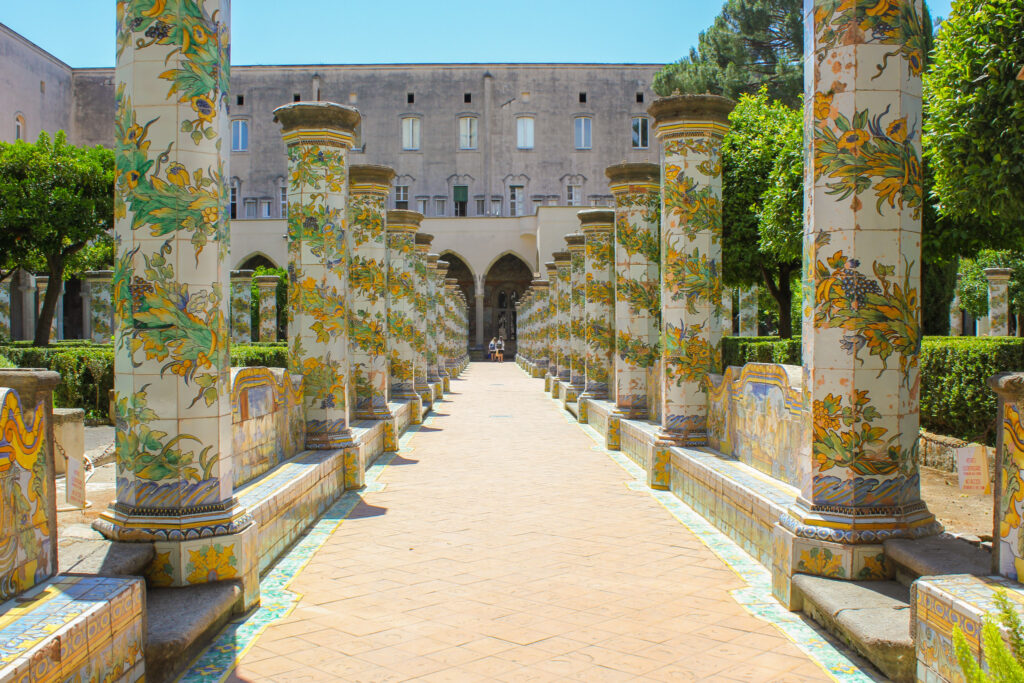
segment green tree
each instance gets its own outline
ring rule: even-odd
[[[63,281],[70,271],[88,267],[92,258],[102,258],[113,222],[114,156],[112,151],[99,147],[78,147],[68,144],[64,132],[60,130],[52,141],[44,131],[34,145],[20,140],[12,144],[0,143],[0,255],[0,266],[9,272],[13,268],[42,270],[50,276],[50,282],[37,322],[33,343],[46,346]]]
[[[1024,5],[1018,0],[957,0],[939,29],[929,71],[925,75],[925,148],[934,168],[935,180],[934,193],[943,216],[958,219],[964,226],[959,237],[963,251],[970,253],[980,247],[1024,248],[1024,83],[1016,79],[1024,63]]]
[[[777,303],[779,336],[792,336],[792,304],[794,279],[800,276],[802,244],[802,110],[769,99],[766,89],[754,95],[742,95],[730,116],[730,129],[723,142],[722,153],[723,175],[723,280],[729,286],[762,285]]]
[[[797,105],[803,89],[803,28],[801,0],[727,0],[711,27],[699,34],[697,46],[678,62],[666,66],[654,77],[653,88],[659,95],[667,95],[676,90],[685,93],[698,94],[708,92],[736,99],[743,94],[753,94],[766,87],[769,97],[793,106]]]

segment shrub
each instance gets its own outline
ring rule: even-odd
[[[998,617],[988,614],[983,619],[981,644],[987,666],[987,672],[983,670],[975,659],[965,636],[959,624],[955,625],[953,637],[955,653],[966,683],[1000,683],[1024,680],[1024,625],[1014,606],[1003,589],[998,589],[995,594]],[[1007,634],[1007,639],[1003,634],[1004,628]]]
[[[257,366],[287,368],[287,343],[281,342],[270,342],[268,343],[256,343],[245,345],[235,345],[231,347],[231,362],[233,367],[250,367]]]
[[[17,366],[6,357],[0,354],[0,368],[13,368]]]
[[[17,367],[40,367],[58,372],[63,380],[54,391],[54,406],[69,408],[83,408],[88,419],[107,419],[109,390],[113,388],[113,346],[96,345],[78,340],[78,343],[64,343],[43,347],[34,347],[17,343],[0,347],[0,351]]]
[[[788,339],[781,339],[777,337],[741,337],[732,336],[723,338],[722,343],[723,370],[731,365],[741,366],[750,362],[801,365],[801,341],[799,337]]]

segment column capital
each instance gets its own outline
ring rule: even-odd
[[[255,282],[259,288],[269,288],[273,287],[276,288],[280,280],[279,276],[275,275],[259,275],[254,277]]]
[[[394,232],[415,232],[419,230],[424,215],[418,212],[400,209],[388,210],[386,214],[386,228],[389,233]]]
[[[1013,402],[1019,402],[1024,401],[1024,373],[1018,372],[1002,372],[988,378],[987,383],[990,388],[1003,400]]]
[[[424,251],[429,248],[435,236],[427,233],[417,232],[415,236],[415,244],[418,250]]]
[[[315,142],[321,145],[351,148],[354,142],[354,133],[361,120],[361,116],[357,109],[332,102],[296,102],[279,107],[273,111],[274,121],[281,123],[283,139],[287,147],[301,143]]]
[[[254,270],[234,270],[230,272],[230,278],[232,282],[241,282],[247,280],[252,280],[254,274]]]
[[[113,279],[113,270],[96,270],[94,271],[86,271],[83,278],[87,281],[108,281]]]
[[[991,283],[1007,282],[1010,278],[1012,274],[1012,270],[1008,268],[985,268],[983,271],[987,280]]]
[[[660,185],[660,166],[656,164],[643,162],[637,163],[629,163],[625,162],[606,167],[605,174],[609,180],[609,188],[613,195],[624,193],[632,186],[641,185],[649,185],[651,191],[656,191]]]
[[[554,264],[556,267],[569,266],[571,262],[571,255],[569,251],[559,251],[551,253],[554,260]]]
[[[688,121],[718,123],[724,126],[728,125],[728,115],[735,106],[735,102],[728,98],[711,94],[689,95],[675,94],[654,100],[648,108],[648,112],[654,119],[654,123],[659,135],[666,126]]]
[[[396,173],[392,168],[383,165],[361,164],[349,165],[349,179],[350,191],[361,193],[388,193]]]
[[[581,250],[585,248],[585,236],[581,233],[572,233],[565,235],[564,239],[570,252]]]
[[[581,230],[585,233],[589,231],[611,230],[614,223],[615,214],[614,210],[606,208],[595,208],[578,211],[577,216],[580,222]]]

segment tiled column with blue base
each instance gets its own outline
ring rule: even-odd
[[[585,314],[585,236],[581,233],[573,233],[565,236],[568,251],[570,255],[570,314],[569,329],[570,333],[569,352],[570,380],[565,402],[575,402],[586,387],[586,337]]]
[[[230,273],[230,286],[231,298],[230,307],[232,344],[248,344],[252,342],[251,306],[251,290],[254,270],[237,270]]]
[[[1009,284],[1012,271],[1006,268],[985,268],[984,273],[988,283],[989,329],[989,336],[1009,336]]]
[[[918,462],[921,319],[920,303],[921,215],[924,200],[921,164],[921,76],[926,38],[921,0],[902,0],[882,6],[872,0],[813,0],[805,3],[805,143],[814,147],[806,155],[803,303],[804,408],[807,422],[806,443],[798,456],[802,482],[799,499],[782,517],[773,536],[773,592],[789,608],[799,609],[801,598],[790,582],[795,572],[844,579],[887,579],[893,570],[881,543],[888,538],[915,538],[939,532],[941,528],[920,497]]]
[[[348,171],[347,157],[360,116],[356,109],[328,102],[297,102],[274,110],[276,121],[280,122],[289,160],[288,213],[289,289],[289,373],[303,375],[304,404],[306,416],[306,447],[313,449],[356,448],[350,425],[350,360],[348,310],[349,302],[347,232]]]
[[[388,407],[389,353],[387,315],[388,255],[386,221],[386,205],[395,171],[387,166],[353,165],[350,169],[348,206],[350,222],[349,239],[351,250],[349,284],[351,292],[350,323],[350,338],[352,346],[352,371],[356,388],[355,414],[358,419],[381,420],[393,419]]]
[[[739,294],[739,336],[746,337],[756,337],[759,333],[759,323],[758,318],[759,314],[758,287],[755,285],[742,288]]]
[[[418,232],[414,235],[415,249],[414,281],[415,291],[415,314],[412,319],[416,330],[415,344],[416,352],[414,371],[415,390],[421,398],[424,407],[428,408],[432,402],[432,390],[429,383],[428,374],[429,359],[428,350],[427,312],[429,296],[428,253],[434,235]]]
[[[84,286],[87,290],[89,303],[88,310],[89,323],[88,338],[98,344],[111,344],[114,326],[113,291],[113,271],[106,270],[102,271],[86,271],[84,279]],[[0,338],[4,334],[0,330]]]
[[[544,378],[548,367],[548,346],[547,339],[546,314],[548,306],[549,284],[547,280],[541,279],[536,279],[531,282],[532,300],[531,325],[533,330],[534,344],[534,356],[532,370],[532,376],[536,378]]]
[[[449,263],[438,259],[434,273],[433,297],[434,301],[434,318],[436,322],[434,329],[434,342],[436,350],[436,373],[442,384],[442,393],[450,392],[450,377],[447,371],[447,360],[449,353],[449,349],[446,331],[446,301],[447,295],[445,284]]]
[[[229,246],[227,165],[229,2],[225,0],[183,0],[173,3],[118,2],[115,86],[115,238],[114,291],[115,323],[116,499],[93,525],[109,539],[154,542],[155,557],[146,572],[150,585],[180,586],[222,580],[242,580],[245,608],[259,602],[257,528],[234,496],[229,366]]]
[[[558,312],[559,286],[556,264],[552,261],[544,264],[544,270],[548,285],[548,294],[544,318],[547,335],[547,351],[548,363],[545,375],[545,387],[546,391],[552,391],[557,379],[559,358],[558,329]]]
[[[587,422],[585,399],[608,400],[610,383],[613,371],[614,335],[614,283],[615,271],[613,237],[614,211],[607,209],[591,209],[578,212],[581,232],[585,239],[584,265],[585,275],[586,386],[579,398],[579,421]]]
[[[685,95],[658,99],[649,107],[662,148],[661,275],[662,336],[661,341],[661,427],[648,480],[654,488],[668,488],[670,447],[675,446],[702,446],[707,444],[707,376],[720,370],[722,325],[721,306],[722,202],[721,147],[733,101],[713,95]]]
[[[658,360],[660,300],[660,168],[654,163],[625,163],[608,167],[609,188],[615,199],[615,324],[614,395],[617,417],[646,418],[648,414],[648,373]]]
[[[273,342],[278,340],[278,321],[277,290],[280,279],[277,275],[263,275],[255,277],[258,294],[258,305],[259,315],[258,338],[259,342]]]
[[[439,255],[430,253],[425,256],[427,269],[424,294],[425,302],[425,332],[424,336],[425,346],[424,358],[426,362],[427,384],[433,388],[432,400],[439,398],[437,386],[442,383],[437,367],[438,363],[438,353],[436,285]]]
[[[391,398],[413,401],[412,412],[413,424],[422,423],[423,404],[415,385],[415,370],[417,359],[417,350],[415,338],[417,328],[415,323],[417,287],[416,282],[416,252],[415,237],[422,219],[422,214],[404,210],[389,210],[386,216],[388,247],[388,336]]]
[[[557,366],[557,378],[563,387],[569,383],[571,376],[570,334],[571,296],[571,254],[567,251],[559,251],[553,253],[554,262],[556,267],[556,278],[558,283],[556,305],[556,340],[558,361]]]

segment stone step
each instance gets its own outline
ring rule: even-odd
[[[178,588],[149,588],[146,597],[147,631],[145,655],[146,683],[162,683],[173,680],[209,643],[228,621],[241,603],[242,589],[239,583],[232,581],[223,581]]]
[[[794,575],[793,585],[803,596],[803,611],[816,622],[874,665],[886,676],[897,683],[915,681],[916,665],[914,644],[910,632],[911,613],[908,588],[895,581],[848,581],[808,575]]]
[[[907,586],[920,577],[956,574],[967,574],[979,576],[987,576],[994,573],[991,566],[992,556],[990,551],[949,534],[939,535],[915,540],[907,539],[891,539],[883,542],[886,559],[895,565],[897,581]]]
[[[107,577],[141,575],[154,557],[154,549],[152,543],[134,543],[114,542],[103,539],[61,538],[58,556],[60,573],[88,574]]]

